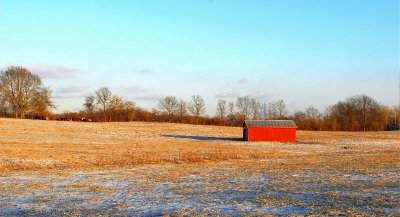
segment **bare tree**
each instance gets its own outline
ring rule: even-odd
[[[121,115],[124,111],[125,107],[125,103],[123,99],[119,96],[113,95],[110,101],[109,108],[109,116],[108,121],[112,121],[112,117],[114,116]]]
[[[229,115],[234,115],[235,109],[235,103],[234,102],[230,102],[229,101],[228,106]]]
[[[228,124],[232,126],[237,124],[238,121],[236,116],[235,113],[235,103],[233,102],[228,102],[228,111],[227,120]]]
[[[217,104],[217,110],[216,115],[221,119],[219,120],[223,121],[226,115],[226,111],[227,103],[225,100],[219,100]]]
[[[94,113],[95,109],[95,97],[92,95],[85,97],[85,99],[84,104],[83,104],[86,111],[87,112],[91,114],[92,115]]]
[[[46,99],[50,99],[51,95],[51,91],[43,87],[41,80],[37,75],[33,74],[28,70],[22,67],[14,66],[10,66],[5,71],[0,73],[0,90],[1,94],[8,103],[14,112],[16,118],[20,117],[24,119],[26,112],[32,109],[33,103],[38,102],[34,99],[39,95],[46,95],[49,97]],[[49,106],[45,110],[51,109],[52,106],[55,106],[51,103],[43,104]],[[47,91],[47,93],[40,93],[44,91]]]
[[[112,98],[112,94],[109,88],[107,87],[101,87],[101,88],[96,91],[95,90],[96,100],[96,104],[100,106],[102,112],[104,117],[104,121],[108,120],[107,119],[107,114]]]
[[[183,122],[183,119],[184,117],[187,113],[187,103],[182,99],[180,99],[178,103],[178,112],[180,119],[181,122]]]
[[[261,103],[259,102],[260,101],[254,98],[251,98],[250,103],[250,107],[251,113],[253,117],[253,120],[257,120],[261,119]]]
[[[250,103],[250,98],[247,96],[243,97],[238,97],[236,101],[236,106],[238,110],[238,112],[242,121],[247,119],[249,117],[250,113],[251,106]]]
[[[36,92],[34,97],[32,98],[30,112],[36,115],[46,115],[51,112],[51,109],[55,109],[56,107],[54,103],[51,99],[52,91],[48,88],[41,88],[40,91]]]
[[[312,106],[311,106],[307,108],[306,107],[305,112],[306,116],[311,119],[315,120],[321,117],[323,115],[317,110],[319,109],[317,109]]]
[[[135,102],[131,101],[125,101],[124,104],[124,108],[126,113],[127,119],[127,121],[133,121],[136,117],[136,106]]]
[[[322,114],[315,108],[311,106],[306,109],[304,114],[305,114],[307,121],[308,119],[309,124],[309,128],[312,130],[317,130],[317,122],[322,116]]]
[[[376,121],[379,117],[382,110],[382,106],[374,99],[364,94],[361,95],[353,96],[357,114],[358,121],[362,124],[361,125],[363,131],[369,130],[369,129],[373,123],[372,122]]]
[[[276,104],[276,108],[279,120],[280,119],[282,119],[286,117],[288,113],[286,106],[286,102],[285,104],[284,100],[278,100],[274,103]]]
[[[260,109],[260,115],[262,118],[263,119],[268,119],[268,104],[265,102],[263,102]]]
[[[177,98],[173,96],[169,96],[162,98],[159,100],[158,107],[162,113],[167,114],[169,122],[171,120],[176,113],[177,113],[179,108],[179,104]]]
[[[1,95],[0,93],[0,111],[3,117],[7,117],[7,114],[9,109],[9,105],[7,101],[1,96]]]
[[[267,115],[268,113],[267,117],[269,117],[266,119],[277,119],[278,117],[278,112],[276,106],[277,105],[273,102],[269,102],[267,108]]]
[[[287,108],[286,107],[286,103],[282,100],[276,100],[278,101],[269,102],[267,107],[268,119],[284,119],[288,114]]]
[[[328,115],[332,120],[333,121],[332,125],[335,126],[331,129],[336,130],[343,130],[350,131],[355,130],[354,125],[355,110],[354,109],[350,102],[346,102],[340,101],[334,105],[328,107],[327,111]]]
[[[191,113],[196,117],[196,124],[198,124],[199,117],[205,113],[205,103],[203,98],[199,95],[193,95],[192,97],[192,101],[189,103],[188,108]]]

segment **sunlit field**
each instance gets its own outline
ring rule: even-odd
[[[326,215],[354,214],[369,215],[400,215],[400,132],[320,132],[298,131],[297,144],[266,142],[241,142],[242,128],[142,122],[110,123],[68,122],[0,119],[0,215],[99,215],[137,215],[141,216],[168,215],[269,215],[284,214],[305,215],[309,214]]]

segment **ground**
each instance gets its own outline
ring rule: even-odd
[[[218,215],[222,216],[298,215],[400,215],[400,132],[316,132],[298,131],[297,144],[266,142],[241,142],[242,129],[235,127],[199,126],[181,124],[132,122],[128,123],[93,123],[0,119],[0,216],[37,215],[47,216],[74,215],[84,216],[89,215],[156,216]]]

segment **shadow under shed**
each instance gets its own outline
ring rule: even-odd
[[[201,136],[194,136],[176,135],[166,135],[164,134],[160,136],[164,137],[175,138],[185,139],[202,140],[200,141],[216,140],[221,141],[219,140],[226,141],[243,141],[243,138],[241,137],[219,137]]]

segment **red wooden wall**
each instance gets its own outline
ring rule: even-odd
[[[296,143],[296,128],[287,128],[267,127],[249,127],[247,130],[248,135],[247,136],[248,141],[272,141],[289,142]]]

